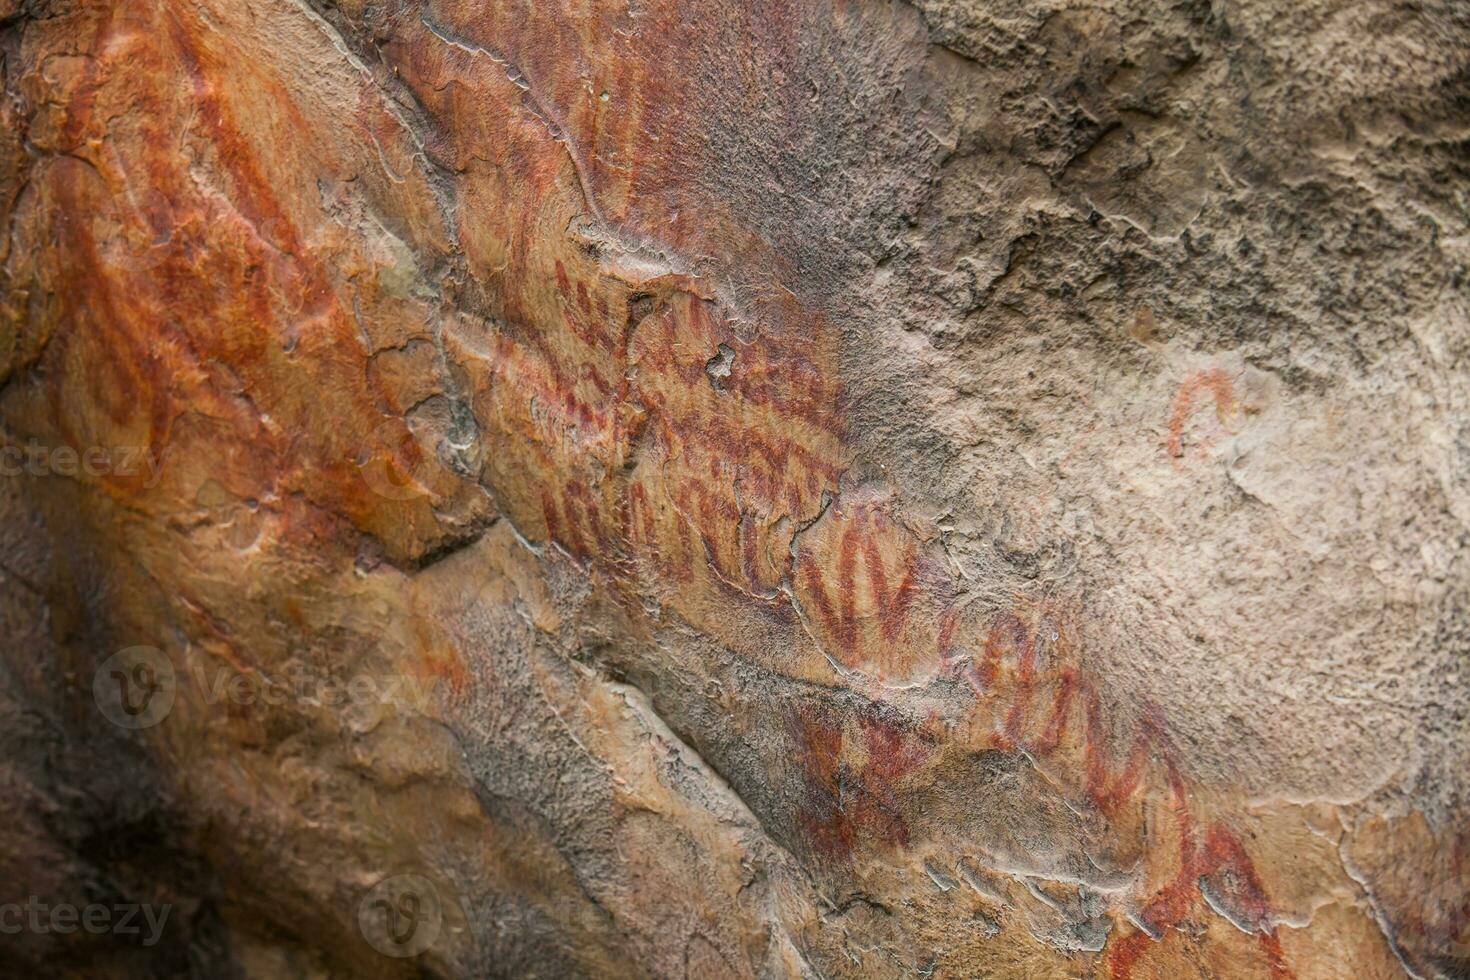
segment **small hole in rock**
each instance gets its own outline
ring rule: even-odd
[[[724,344],[719,344],[716,355],[706,362],[705,369],[715,389],[723,389],[723,381],[731,375],[733,363],[735,358],[735,350]]]

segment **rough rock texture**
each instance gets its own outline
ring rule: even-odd
[[[0,406],[6,467],[0,481],[0,814],[0,902],[168,904],[162,940],[31,928],[0,935],[8,975],[115,977],[1470,977],[1470,9],[1456,0],[1098,0],[112,0],[0,0]]]

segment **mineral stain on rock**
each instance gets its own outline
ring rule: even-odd
[[[1470,970],[1470,705],[1464,664],[1470,653],[1470,313],[1464,294],[1470,24],[1454,3],[1182,6],[1107,1],[1084,11],[955,0],[470,2],[466,0],[0,0],[0,618],[11,636],[0,677],[5,820],[0,822],[0,963],[16,976],[1458,977]],[[123,905],[167,911],[156,944],[84,925]],[[114,698],[118,653],[148,649],[148,678]]]

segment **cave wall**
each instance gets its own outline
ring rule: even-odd
[[[49,928],[0,934],[0,962],[60,977],[1470,977],[1470,10],[1458,2],[927,0],[0,0],[0,463],[0,740],[0,901],[169,906],[160,940]]]

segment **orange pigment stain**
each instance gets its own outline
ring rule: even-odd
[[[1024,752],[1038,762],[1056,755],[1070,726],[1079,723],[1084,760],[1084,796],[1109,818],[1137,794],[1151,760],[1162,764],[1179,833],[1178,874],[1146,901],[1138,917],[1140,930],[1110,944],[1104,961],[1113,980],[1130,980],[1139,961],[1163,933],[1180,925],[1203,902],[1199,880],[1221,874],[1232,909],[1246,921],[1265,955],[1273,980],[1289,980],[1293,975],[1286,965],[1273,920],[1272,908],[1251,859],[1234,831],[1216,822],[1201,834],[1191,797],[1158,711],[1146,714],[1129,740],[1129,750],[1121,766],[1113,764],[1100,693],[1076,667],[1061,664],[1044,675],[1040,669],[1039,635],[1054,625],[1047,615],[1034,627],[1010,611],[993,619],[978,664],[955,659],[948,648],[941,646],[941,659],[968,680],[979,700],[993,703],[1001,720],[995,739],[1001,749]],[[948,643],[954,633],[947,621],[941,629],[941,644]],[[1000,682],[1007,664],[1013,682],[1003,687]],[[1060,629],[1056,635],[1062,649],[1070,642]],[[1050,698],[1036,696],[1043,688],[1052,691]]]
[[[875,664],[884,671],[904,668],[902,635],[913,619],[913,607],[924,592],[921,581],[922,563],[914,537],[901,532],[879,504],[860,503],[847,512],[836,550],[835,583],[829,582],[833,569],[816,554],[805,551],[791,562],[798,574],[796,578],[817,626],[834,648],[839,661],[851,669]],[[884,544],[899,542],[895,555],[886,555]]]
[[[1196,401],[1201,393],[1207,393],[1214,398],[1216,420],[1224,427],[1234,416],[1240,406],[1234,395],[1232,377],[1221,367],[1191,374],[1181,385],[1173,402],[1168,425],[1169,434],[1166,445],[1169,455],[1177,459],[1184,456],[1183,437],[1184,428],[1196,410]]]
[[[909,827],[899,806],[895,790],[898,783],[925,760],[931,750],[904,727],[876,716],[859,716],[854,733],[841,719],[828,717],[824,712],[792,710],[786,720],[801,770],[804,794],[800,803],[799,824],[804,839],[816,854],[832,860],[846,860],[863,844],[902,848],[909,842]]]
[[[560,473],[539,501],[548,535],[591,566],[621,580],[638,567],[627,556],[648,556],[659,573],[681,583],[710,571],[718,589],[770,589],[767,529],[782,512],[798,516],[843,474],[843,434],[831,407],[840,403],[835,385],[804,386],[801,379],[819,372],[802,347],[763,339],[760,345],[740,345],[703,297],[668,292],[656,298],[616,362],[625,379],[615,387],[544,342],[519,338],[503,365],[525,390],[573,413],[585,394],[599,397],[586,424],[617,458],[626,458],[623,404],[637,404],[642,451],[661,463],[662,473],[622,481],[609,495],[570,475],[554,451],[542,460]],[[1100,690],[1078,667],[1053,662],[1042,635],[1061,648],[1071,642],[1046,615],[1033,625],[1012,611],[992,620],[978,656],[955,659],[953,649],[962,624],[952,601],[958,586],[920,557],[917,540],[902,530],[881,503],[863,502],[843,507],[825,545],[784,559],[778,570],[799,592],[815,632],[844,665],[895,669],[926,645],[996,711],[996,747],[1045,761],[1074,743],[1081,749],[1080,793],[1108,818],[1137,798],[1151,769],[1162,772],[1180,830],[1176,875],[1141,903],[1137,931],[1113,940],[1103,958],[1110,977],[1129,980],[1162,934],[1185,923],[1204,903],[1199,881],[1219,878],[1219,896],[1256,937],[1274,978],[1289,978],[1264,888],[1246,850],[1230,828],[1216,822],[1202,827],[1159,713],[1147,713],[1116,754]],[[824,710],[792,710],[785,721],[802,781],[795,826],[814,855],[844,861],[864,848],[906,848],[912,832],[901,804],[903,780],[933,754],[930,746],[904,727],[877,716],[837,717]],[[1168,452],[1182,457],[1184,428],[1207,396],[1223,426],[1238,409],[1231,378],[1222,368],[1193,374],[1180,386],[1169,419]],[[579,321],[597,307],[563,267],[555,272],[564,315]],[[710,386],[703,363],[719,343],[738,349],[733,371],[719,391]],[[930,643],[917,640],[915,611],[932,601],[941,607]],[[603,341],[603,329],[567,320],[566,332],[589,346]],[[668,525],[654,518],[672,512]]]

